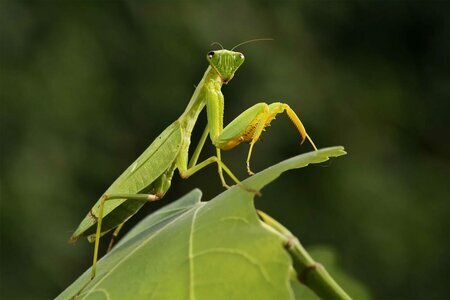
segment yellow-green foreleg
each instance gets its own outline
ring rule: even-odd
[[[231,122],[217,135],[213,137],[213,144],[219,149],[227,150],[231,149],[245,141],[250,143],[249,150],[246,161],[248,174],[253,174],[250,168],[250,161],[254,145],[259,139],[265,127],[266,127],[275,119],[276,115],[285,111],[301,135],[301,144],[307,138],[316,151],[317,149],[312,140],[307,133],[302,123],[295,112],[285,103],[276,102],[269,105],[265,103],[258,103],[246,110]]]

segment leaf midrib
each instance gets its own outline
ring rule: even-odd
[[[195,284],[194,279],[194,258],[193,247],[193,243],[195,224],[197,214],[201,208],[200,206],[198,209],[194,211],[192,219],[189,237],[189,251],[188,255],[189,263],[189,296],[190,300],[195,300],[195,293],[194,288]]]

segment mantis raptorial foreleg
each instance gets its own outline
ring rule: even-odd
[[[254,145],[259,139],[265,127],[269,125],[271,121],[275,119],[276,115],[285,111],[298,130],[301,136],[301,144],[307,138],[316,151],[317,149],[315,145],[307,133],[302,123],[295,112],[285,103],[276,102],[269,105],[265,103],[259,103],[249,108],[242,113],[231,122],[217,135],[213,141],[214,145],[219,149],[227,150],[235,147],[245,141],[250,143],[250,146],[246,161],[248,174],[253,174],[250,168],[250,160]]]

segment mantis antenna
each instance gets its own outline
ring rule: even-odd
[[[213,42],[213,44],[212,42],[210,46],[219,45],[223,51],[224,47],[222,46],[223,45],[218,42]]]
[[[246,44],[254,42],[263,41],[272,41],[275,39],[271,38],[260,38],[256,39],[248,40],[238,44],[239,45],[234,46],[231,50],[232,51],[238,47],[243,45]]]

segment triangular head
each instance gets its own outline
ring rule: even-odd
[[[217,73],[224,83],[227,84],[233,77],[237,69],[241,66],[245,59],[244,55],[242,53],[223,49],[224,50],[220,50],[210,51],[207,55],[207,59],[210,65]]]

